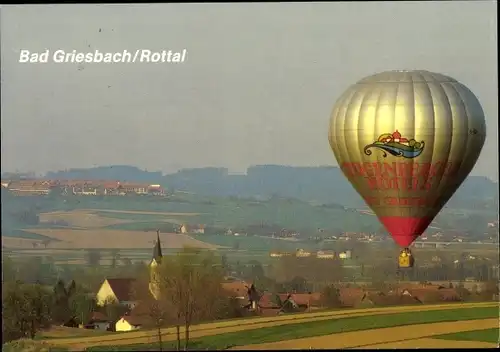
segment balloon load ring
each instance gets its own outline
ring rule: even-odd
[[[429,226],[442,208],[464,181],[480,156],[486,137],[486,126],[484,112],[477,97],[463,84],[448,76],[423,70],[411,71],[384,71],[364,78],[347,89],[336,102],[331,115],[329,131],[329,143],[342,172],[378,218],[395,242],[403,249],[398,258],[400,268],[411,268],[414,263],[414,256],[408,248]]]

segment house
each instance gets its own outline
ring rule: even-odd
[[[372,306],[382,307],[387,306],[415,305],[423,303],[421,301],[414,297],[407,295],[403,295],[395,293],[389,294],[385,294],[381,292],[367,292],[360,302],[359,306],[367,307]]]
[[[100,185],[102,190],[101,192],[105,195],[119,195],[120,191],[118,187],[119,187],[119,182],[115,181],[108,181],[104,182]]]
[[[238,299],[244,300],[248,298],[248,289],[250,285],[243,281],[232,281],[230,282],[226,282],[222,283],[222,287],[228,294],[228,295]]]
[[[105,280],[98,291],[96,296],[97,304],[101,306],[105,305],[107,301],[108,302],[113,301],[126,306],[130,308],[134,307],[136,303],[132,297],[133,291],[133,284],[135,283],[135,279],[127,278],[110,278]]]
[[[335,257],[335,253],[334,251],[326,250],[324,251],[319,251],[316,253],[316,257],[319,259],[334,259]]]
[[[273,251],[271,252],[270,253],[270,257],[273,257],[278,258],[283,256],[283,253],[278,252],[274,251]]]
[[[296,253],[296,257],[309,257],[313,254],[309,251],[307,251],[303,249],[297,249]]]
[[[99,330],[106,331],[109,329],[110,325],[109,319],[102,313],[100,312],[93,312],[89,321],[85,328]]]
[[[425,303],[431,301],[442,301],[453,302],[462,301],[461,297],[457,291],[453,288],[445,288],[441,286],[427,285],[427,286],[416,288],[402,289],[401,295],[405,296],[410,296],[416,299],[421,302]]]
[[[148,194],[157,196],[161,196],[165,194],[165,192],[164,188],[160,185],[155,184],[153,185],[149,185],[147,189]]]
[[[144,184],[133,183],[129,183],[125,182],[125,183],[118,182],[118,187],[120,195],[121,194],[148,194],[148,185]]]
[[[13,194],[20,195],[45,195],[49,194],[51,189],[49,181],[29,180],[20,180],[18,181],[14,181],[10,182],[8,188]]]
[[[350,259],[352,255],[352,254],[350,250],[347,250],[344,252],[339,253],[339,258],[342,259]]]
[[[189,225],[183,224],[180,228],[180,232],[183,234],[189,234],[187,233],[196,234],[204,234],[205,232],[204,226],[202,225]]]
[[[275,295],[271,293],[267,292],[260,297],[258,304],[258,314],[261,316],[268,317],[280,315],[282,306],[276,303],[274,299],[273,299]]]
[[[347,287],[343,287],[339,289],[339,299],[343,307],[355,307],[359,306],[363,299],[365,298],[366,292],[363,288]]]
[[[84,182],[82,183],[72,187],[72,193],[76,195],[91,195],[95,196],[99,193],[98,192],[97,186],[93,186],[91,182]]]
[[[147,316],[143,315],[128,315],[121,317],[115,324],[115,331],[119,332],[132,331],[140,329],[145,325],[147,325],[150,320]]]
[[[313,307],[318,307],[321,299],[321,293],[293,293],[289,294],[279,294],[280,299],[282,303],[289,302],[295,308],[305,310],[309,310]]]

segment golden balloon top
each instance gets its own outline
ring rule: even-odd
[[[357,82],[357,84],[375,83],[376,82],[380,83],[384,82],[391,83],[415,83],[419,82],[436,83],[458,83],[458,81],[450,77],[445,75],[424,70],[394,70],[392,71],[387,71],[375,74],[364,78]]]

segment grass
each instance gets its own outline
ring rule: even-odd
[[[30,352],[48,352],[46,351],[55,352],[66,352],[69,350],[61,346],[52,346],[48,344],[43,341],[39,341],[28,339],[20,339],[13,341],[9,342],[2,345],[2,351],[9,352],[17,352],[21,351]]]
[[[13,238],[26,239],[40,240],[51,239],[47,236],[46,236],[21,230],[20,229],[6,230],[2,228],[2,237],[9,237]],[[45,228],[47,227],[41,226],[30,226],[32,227],[25,226],[25,228],[36,229],[41,228]]]
[[[431,338],[447,340],[470,341],[474,341],[494,343],[498,343],[500,338],[500,332],[499,328],[494,328],[490,329],[478,330],[472,331],[460,332],[449,334],[434,336]]]
[[[60,327],[54,327],[49,330],[38,333],[34,340],[51,340],[65,338],[75,338],[92,336],[107,335],[113,334],[112,332],[96,330],[76,328]]]
[[[314,249],[318,246],[313,243],[301,242],[297,242],[254,236],[242,236],[220,235],[207,235],[203,234],[201,235],[193,235],[193,237],[201,241],[226,247],[234,249],[236,247],[243,250],[256,251],[262,251],[267,252],[272,250],[287,251],[294,251],[299,248],[308,249]]]
[[[128,231],[150,231],[160,229],[159,231],[172,233],[177,225],[177,224],[173,223],[171,218],[170,222],[164,221],[135,221],[130,223],[126,223],[109,225],[104,227],[106,229],[110,229]]]
[[[387,328],[408,325],[454,321],[493,318],[498,317],[498,307],[479,307],[475,308],[469,308],[412,312],[354,317],[308,322],[233,332],[193,339],[193,349],[224,349],[235,345],[236,341],[238,346],[262,343],[267,343],[302,338],[321,336],[337,333],[382,328]],[[87,349],[87,351],[117,351],[154,350],[158,348],[156,344],[136,344],[134,345],[112,346],[96,346]],[[174,342],[164,343],[166,348],[173,347]]]
[[[96,214],[103,217],[119,219],[129,220],[141,222],[145,222],[150,221],[154,222],[157,221],[161,221],[170,217],[173,215],[161,214],[152,214],[130,213],[122,213],[106,211],[97,211]]]

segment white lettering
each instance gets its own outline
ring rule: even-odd
[[[65,54],[64,50],[58,50],[54,52],[53,57],[53,61],[56,63],[60,63],[64,62]]]
[[[79,52],[75,50],[67,52],[61,48],[50,53],[48,49],[42,52],[37,53],[23,48],[19,53],[19,63],[48,63],[50,54],[54,63],[135,63],[138,57],[138,62],[151,63],[156,63],[163,62],[174,63],[185,62],[187,55],[187,49],[178,52],[174,52],[170,50],[154,51],[146,49],[139,49],[132,52],[125,50],[121,52],[101,52],[97,49],[93,52]]]
[[[155,63],[159,61],[161,58],[161,54],[157,52],[151,55],[151,62]]]
[[[95,63],[99,63],[103,61],[104,55],[97,50],[96,49],[94,56],[93,62]]]
[[[92,63],[93,61],[93,54],[91,53],[86,53],[85,56],[85,63]]]
[[[150,58],[151,52],[150,50],[143,50],[141,51],[140,62],[149,62]]]
[[[30,53],[30,51],[25,49],[20,50],[19,63],[47,63],[48,59],[49,51],[47,50],[41,53]]]
[[[84,61],[85,55],[83,53],[79,53],[75,55],[75,60],[77,63],[81,63]]]
[[[172,51],[170,49],[167,54],[167,62],[171,62]]]
[[[174,54],[172,58],[172,62],[176,62],[177,63],[181,61],[181,53],[178,52],[174,53]]]
[[[131,52],[130,54],[127,50],[124,50],[122,57],[122,62],[129,62],[127,63],[131,62],[132,58]]]
[[[30,59],[30,54],[29,50],[21,50],[20,52],[19,63],[27,63]]]
[[[48,63],[49,54],[49,50],[46,50],[46,51],[40,54],[39,57],[38,62],[43,63]]]

